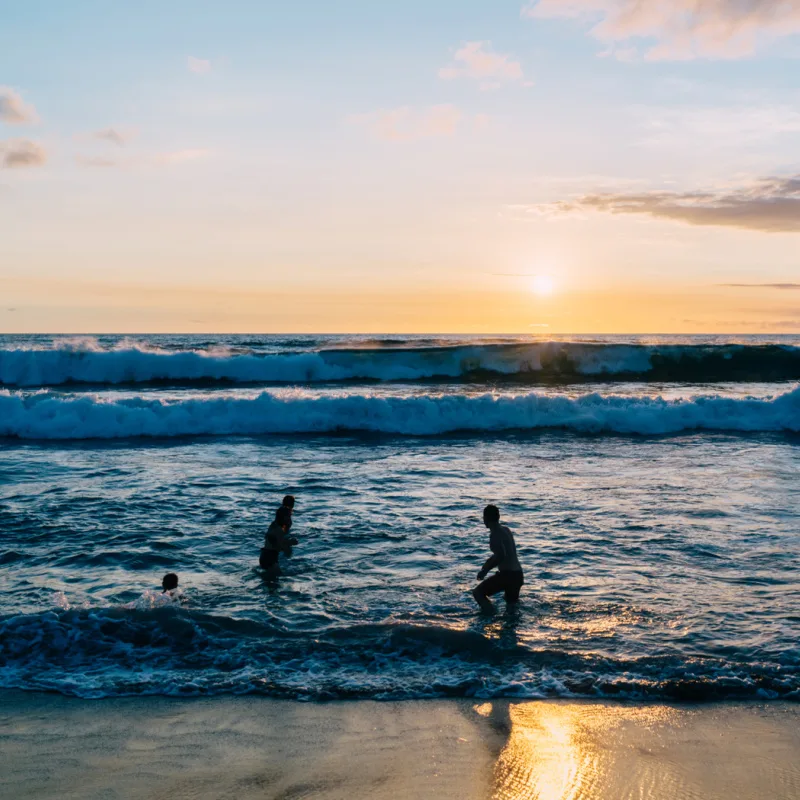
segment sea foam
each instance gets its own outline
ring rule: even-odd
[[[214,382],[295,384],[366,380],[379,381],[412,381],[442,379],[477,382],[505,379],[535,382],[607,378],[670,381],[800,380],[800,347],[789,345],[659,345],[559,342],[463,345],[446,347],[378,347],[315,350],[269,353],[216,350],[165,350],[127,341],[107,349],[90,340],[77,340],[46,349],[18,347],[0,349],[0,386],[39,387],[72,384],[114,385],[161,382],[186,383]]]
[[[27,396],[6,390],[0,392],[0,436],[30,439],[71,439],[224,435],[297,434],[348,432],[368,432],[407,435],[426,435],[556,428],[579,432],[653,435],[692,431],[800,431],[800,386],[775,397],[762,399],[707,396],[675,400],[644,396],[627,397],[592,393],[577,397],[531,393],[521,395],[487,394],[472,396],[435,394],[383,397],[361,394],[337,396],[279,395],[266,391],[249,398],[213,395],[172,401],[143,396],[117,400],[103,395],[64,396],[44,391]]]

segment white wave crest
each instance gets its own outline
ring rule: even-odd
[[[80,339],[61,342],[52,349],[20,348],[0,349],[0,385],[28,387],[84,383],[100,385],[165,381],[227,381],[243,383],[312,383],[351,380],[408,381],[441,378],[457,379],[486,373],[501,376],[611,376],[625,374],[643,376],[667,363],[672,370],[696,370],[702,365],[725,372],[727,362],[734,381],[744,368],[756,380],[760,371],[771,379],[792,379],[800,375],[800,348],[790,346],[761,349],[739,345],[711,346],[596,344],[569,342],[548,342],[441,347],[379,348],[258,354],[213,350],[165,350],[125,341],[110,349],[104,349],[93,340]]]
[[[696,430],[800,432],[800,387],[776,397],[763,399],[708,396],[682,400],[588,394],[574,398],[533,393],[518,396],[489,394],[477,396],[427,394],[404,397],[380,397],[367,395],[333,396],[276,395],[267,391],[250,398],[218,396],[168,401],[141,397],[115,400],[91,395],[67,397],[43,391],[28,397],[7,390],[0,392],[0,436],[39,439],[65,439],[327,433],[346,431],[415,435],[555,428],[594,433],[611,432],[627,434],[654,435]]]

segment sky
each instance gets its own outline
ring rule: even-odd
[[[101,0],[0,0],[0,332],[290,332],[723,333],[769,334],[800,332],[800,0],[307,0],[293,3],[273,0],[140,0],[133,4]]]

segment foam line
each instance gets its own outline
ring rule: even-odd
[[[343,396],[278,396],[266,391],[253,398],[217,396],[168,401],[144,397],[116,400],[99,395],[65,396],[47,392],[26,396],[6,390],[0,392],[0,436],[30,439],[102,439],[140,437],[330,433],[342,431],[416,435],[556,428],[580,432],[654,435],[690,431],[800,431],[800,386],[776,397],[764,399],[706,396],[681,400],[589,394],[575,398],[531,393],[516,396],[488,394],[473,396],[428,394],[403,397],[379,397],[366,394]]]
[[[155,382],[313,383],[364,380],[387,381],[412,381],[438,379],[473,381],[508,379],[536,382],[602,378],[671,381],[767,381],[800,379],[800,347],[785,345],[651,345],[550,342],[433,347],[338,349],[265,354],[198,350],[159,350],[129,343],[107,350],[90,341],[47,349],[15,348],[0,349],[0,386],[39,387],[72,384],[116,385]]]

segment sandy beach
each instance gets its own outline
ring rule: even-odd
[[[759,799],[800,798],[800,708],[791,704],[730,704],[689,707],[565,702],[497,702],[439,701],[304,703],[249,697],[226,697],[203,699],[135,698],[87,701],[48,694],[3,693],[0,729],[3,757],[0,767],[0,796],[20,798],[284,798],[537,798],[544,800],[650,798]]]

